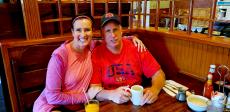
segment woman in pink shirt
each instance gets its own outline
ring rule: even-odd
[[[89,99],[94,97],[97,92],[101,90],[101,88],[99,88],[88,90],[88,94],[87,91],[93,70],[91,59],[91,50],[89,46],[91,42],[93,34],[92,29],[93,20],[90,16],[80,15],[73,20],[72,25],[72,29],[73,41],[67,41],[58,48],[53,52],[47,68],[46,83],[45,88],[41,94],[34,103],[33,112],[49,112],[53,110],[57,110],[61,106],[67,108],[77,106],[79,106],[75,104],[86,103],[86,97],[87,96]],[[135,41],[134,44],[138,45],[138,49],[143,46],[142,42],[136,38],[132,40]],[[86,92],[86,96],[85,97],[84,93]]]

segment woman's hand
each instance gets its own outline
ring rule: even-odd
[[[137,48],[138,46],[138,51],[141,52],[146,51],[146,47],[145,46],[139,38],[136,37],[138,36],[125,36],[125,38],[130,39],[132,39],[133,43]]]
[[[97,94],[98,93],[102,90],[104,89],[100,86],[92,86],[94,87],[90,87],[87,92],[87,94],[89,97],[89,99],[93,99]]]

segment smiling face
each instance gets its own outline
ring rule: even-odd
[[[104,26],[102,30],[104,38],[104,39],[106,43],[107,48],[111,50],[120,50],[122,43],[122,30],[120,25],[115,22],[110,22],[108,23]]]
[[[73,43],[75,48],[82,49],[83,49],[90,44],[90,42],[92,39],[93,34],[92,31],[92,24],[91,20],[84,18],[77,20],[73,23],[72,34],[74,38]]]

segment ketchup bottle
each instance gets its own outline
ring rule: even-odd
[[[212,74],[209,73],[208,75],[208,79],[204,86],[203,95],[205,97],[211,99],[211,95],[213,91],[212,78]]]

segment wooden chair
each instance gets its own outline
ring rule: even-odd
[[[31,42],[27,41],[19,42],[15,44],[11,43],[3,44],[1,45],[1,49],[3,58],[5,73],[6,76],[10,99],[12,111],[15,112],[28,112],[32,111],[33,104],[44,88],[45,84],[46,72],[47,66],[52,53],[58,46],[65,41],[64,37],[63,39],[51,40],[53,39],[48,39],[32,41]]]

